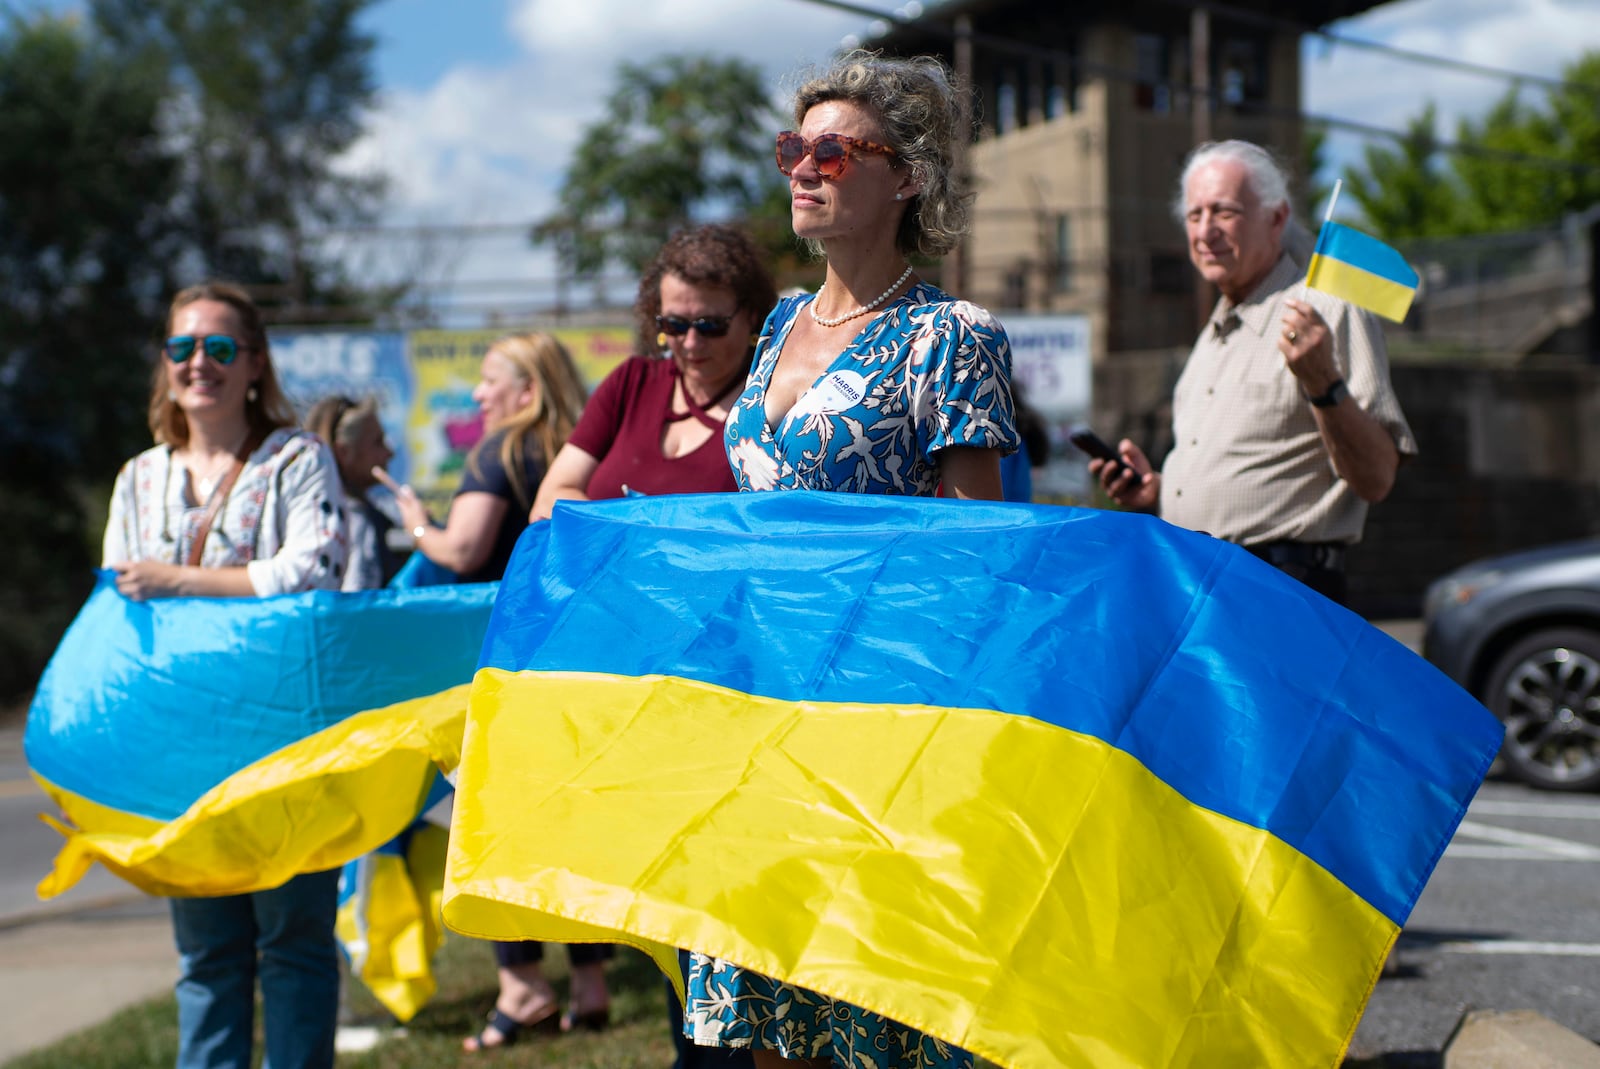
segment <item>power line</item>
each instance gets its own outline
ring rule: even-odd
[[[1269,27],[1322,38],[1331,43],[1388,55],[1414,63],[1503,80],[1516,84],[1531,84],[1553,89],[1584,92],[1600,95],[1600,86],[1496,67],[1344,35],[1312,24],[1205,0],[1160,0],[1170,6],[1202,9],[1225,17],[1232,21]]]
[[[1152,79],[1133,71],[1084,59],[1058,47],[1033,44],[979,31],[964,35],[975,45],[983,45],[993,51],[1047,61],[1113,80],[1165,88],[1175,93],[1194,94],[1193,86],[1175,83],[1170,79]],[[1248,101],[1230,104],[1222,99],[1221,88],[1209,86],[1205,95],[1214,104],[1226,104],[1240,111],[1267,118],[1293,119],[1321,127],[1400,142],[1409,141],[1413,133],[1336,117],[1310,114],[1297,110]],[[1600,172],[1600,165],[1434,139],[1430,142],[1435,151],[1581,174]],[[951,25],[876,10],[848,0],[799,0],[806,3],[836,9],[890,23],[945,40],[955,40],[957,33]],[[1302,32],[1321,32],[1298,23],[1271,20]],[[1169,3],[1189,7],[1222,8],[1218,5],[1187,3],[1183,0],[1163,0]],[[1589,90],[1588,86],[1557,81],[1553,84]],[[1497,76],[1521,78],[1526,76],[1500,71]],[[1442,62],[1453,62],[1434,56]]]
[[[1389,55],[1411,62],[1503,80],[1515,84],[1541,85],[1547,88],[1600,94],[1600,86],[1496,67],[1344,35],[1313,24],[1206,0],[1160,0],[1168,5],[1189,10],[1199,8],[1237,22],[1291,31],[1301,35],[1317,36],[1335,44]],[[843,0],[802,0],[811,3],[942,36],[951,36],[936,22],[924,21],[923,16],[909,17],[892,12],[886,12]]]

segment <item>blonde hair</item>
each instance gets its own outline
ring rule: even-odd
[[[492,430],[505,432],[499,446],[499,460],[524,511],[530,508],[536,487],[527,485],[527,475],[520,460],[525,452],[525,444],[531,435],[540,449],[546,467],[555,457],[575,426],[587,398],[587,390],[568,350],[554,336],[536,331],[505,336],[490,346],[489,352],[498,354],[510,363],[523,383],[535,386],[532,402]],[[473,448],[466,461],[474,473],[481,476],[480,453],[486,439]]]
[[[896,166],[908,167],[921,188],[905,209],[896,236],[896,247],[905,254],[936,258],[955,248],[970,226],[970,208],[975,195],[962,187],[953,167],[956,138],[969,136],[970,125],[962,121],[961,92],[948,68],[936,57],[892,58],[859,48],[841,56],[826,70],[802,84],[795,95],[794,118],[798,128],[811,108],[828,101],[845,101],[864,107],[879,119],[885,143],[896,152]],[[821,254],[820,246],[808,241],[812,253]]]
[[[241,349],[256,349],[262,354],[261,375],[252,383],[256,396],[246,400],[246,417],[253,438],[261,439],[278,428],[294,426],[297,422],[293,407],[284,394],[277,379],[268,340],[259,309],[243,287],[220,281],[207,281],[181,290],[171,301],[164,331],[170,336],[175,316],[187,305],[204,300],[227,304],[238,317],[242,337],[238,339]],[[186,415],[170,394],[166,376],[167,358],[163,352],[157,355],[148,410],[148,424],[156,442],[178,448],[186,446],[190,436]]]

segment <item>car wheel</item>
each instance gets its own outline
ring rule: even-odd
[[[1600,788],[1600,633],[1576,628],[1554,628],[1533,633],[1506,650],[1490,674],[1484,703],[1507,727],[1501,755],[1510,773],[1532,786],[1554,790],[1579,791]]]

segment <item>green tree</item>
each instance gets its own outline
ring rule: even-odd
[[[1392,241],[1460,233],[1463,219],[1462,196],[1453,175],[1439,158],[1435,134],[1436,106],[1429,101],[1421,115],[1407,123],[1406,131],[1396,148],[1370,145],[1364,150],[1364,168],[1345,173],[1345,188],[1360,208],[1365,224],[1380,239]]]
[[[6,584],[0,585],[0,699],[27,688],[83,594],[98,556],[100,512],[119,462],[149,442],[145,419],[156,332],[175,286],[211,274],[251,285],[285,320],[302,298],[339,299],[349,288],[338,267],[307,246],[309,226],[368,215],[380,190],[375,181],[342,173],[335,163],[356,139],[371,94],[370,41],[354,24],[370,0],[282,0],[272,5],[221,0],[90,0],[86,19],[17,16],[0,4],[0,342],[0,540],[8,548]]]
[[[228,277],[251,285],[265,304],[295,305],[302,301],[343,297],[352,288],[336,261],[319,256],[308,244],[307,230],[322,224],[368,220],[374,215],[384,185],[378,177],[349,174],[335,164],[362,134],[362,120],[376,93],[370,68],[374,37],[358,28],[357,19],[374,0],[277,0],[270,4],[215,0],[89,0],[94,26],[120,51],[164,56],[176,90],[166,101],[162,124],[179,151],[181,188],[172,208],[190,240],[190,274]]]
[[[1522,93],[1513,86],[1480,121],[1465,119],[1459,123],[1457,140],[1465,150],[1454,162],[1466,197],[1468,226],[1475,231],[1499,231],[1543,226],[1600,202],[1600,51],[1591,51],[1567,67],[1562,74],[1563,87],[1548,89],[1541,107],[1524,103]]]
[[[778,119],[758,69],[738,59],[720,60],[705,56],[674,56],[645,63],[622,63],[617,70],[617,86],[606,102],[604,117],[586,128],[562,179],[558,210],[534,228],[533,241],[554,246],[565,269],[578,274],[594,274],[615,263],[637,270],[647,263],[670,233],[688,223],[713,216],[744,221],[769,245],[787,240],[787,198],[783,198],[781,239],[770,224],[782,182],[773,165],[772,137]]]
[[[1479,119],[1463,119],[1457,124],[1456,151],[1440,153],[1433,133],[1437,109],[1430,103],[1419,117],[1410,121],[1398,148],[1370,147],[1365,151],[1365,167],[1346,173],[1346,184],[1375,234],[1388,240],[1461,235],[1547,226],[1600,202],[1600,52],[1588,51],[1562,71],[1562,86],[1549,88],[1539,102],[1528,103],[1526,91],[1514,86]]]
[[[87,588],[96,558],[79,488],[80,472],[108,478],[121,460],[149,438],[143,424],[150,365],[147,343],[170,286],[168,267],[181,244],[165,208],[174,194],[176,171],[157,120],[168,89],[165,68],[153,55],[112,51],[75,21],[41,16],[0,20],[0,293],[0,495],[0,543],[6,547],[6,582],[0,585],[0,700],[27,688]]]

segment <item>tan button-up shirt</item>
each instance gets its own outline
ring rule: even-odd
[[[1390,384],[1385,344],[1378,321],[1365,311],[1300,284],[1304,272],[1284,255],[1253,294],[1236,306],[1221,300],[1193,348],[1175,389],[1173,404],[1174,447],[1162,467],[1160,514],[1171,523],[1246,546],[1281,540],[1350,543],[1360,541],[1368,506],[1334,471],[1309,404],[1277,348],[1286,299],[1292,296],[1313,305],[1330,326],[1336,360],[1354,401],[1389,431],[1401,455],[1414,455],[1417,447]]]

